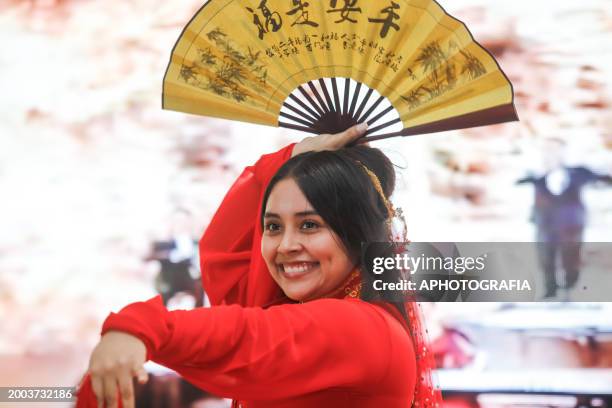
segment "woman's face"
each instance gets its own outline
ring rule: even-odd
[[[355,265],[350,259],[339,238],[316,212],[293,179],[285,179],[278,182],[272,190],[268,199],[264,216],[264,230],[262,240],[262,255],[273,278],[289,298],[298,301],[305,301],[323,297],[336,289],[345,281]]]

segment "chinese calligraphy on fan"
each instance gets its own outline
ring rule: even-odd
[[[403,59],[402,55],[396,55],[396,53],[388,50],[378,42],[374,40],[368,40],[355,33],[348,33],[330,32],[319,34],[306,34],[302,36],[293,36],[283,41],[278,42],[265,49],[266,55],[271,58],[277,58],[281,59],[299,55],[303,52],[311,53],[315,50],[324,51],[331,51],[333,43],[340,43],[344,50],[351,50],[364,56],[368,49],[375,50],[375,54],[373,54],[373,61],[391,68],[394,72],[398,72]]]
[[[308,26],[315,28],[319,27],[319,22],[310,19],[309,8],[312,4],[305,0],[287,0],[288,10],[273,9],[268,4],[268,0],[260,0],[256,8],[246,7],[247,11],[252,14],[252,23],[257,27],[259,39],[263,40],[266,34],[279,31],[283,25],[283,16],[287,16],[291,26],[299,25]],[[332,23],[337,24],[349,23],[354,24],[360,23],[358,15],[363,14],[358,0],[329,0],[329,7],[324,12],[339,18]],[[378,15],[367,16],[367,20],[363,21],[372,24],[381,25],[379,34],[381,38],[385,39],[391,30],[399,31],[400,27],[396,22],[401,18],[397,11],[400,11],[400,4],[390,1],[388,6],[381,8]]]

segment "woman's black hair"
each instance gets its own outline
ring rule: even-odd
[[[373,280],[382,278],[373,274],[364,261],[363,250],[368,243],[388,243],[389,239],[387,206],[364,167],[372,171],[378,177],[386,199],[394,192],[395,174],[393,163],[378,149],[359,145],[334,151],[307,152],[295,156],[283,164],[271,180],[265,191],[263,199],[261,224],[263,230],[265,209],[271,191],[280,180],[293,179],[312,206],[334,232],[338,235],[350,258],[356,261],[361,267],[363,286],[361,297],[367,301],[384,300],[379,292],[373,290]],[[382,254],[378,249],[379,256],[393,256],[393,244],[384,247]],[[398,309],[406,319],[405,309],[401,301],[391,301]],[[399,278],[391,271],[384,277],[385,281]]]

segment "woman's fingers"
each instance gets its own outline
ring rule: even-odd
[[[121,399],[123,408],[134,408],[134,391],[132,378],[134,378],[132,374],[133,370],[129,367],[127,365],[123,365],[121,370],[118,376],[118,382]]]
[[[145,384],[148,380],[148,374],[142,365],[134,371],[134,374],[140,384]]]
[[[118,393],[117,384],[117,378],[113,370],[109,368],[106,375],[103,378],[104,397],[104,401],[106,404],[106,408],[118,408],[117,401],[117,391]]]
[[[364,135],[368,128],[367,122],[363,122],[354,126],[339,134],[333,135],[336,139],[336,148],[341,148],[355,141]]]
[[[91,382],[93,391],[96,397],[98,408],[102,408],[103,407],[104,397],[104,391],[102,377],[98,375],[94,375],[92,371],[91,378]]]
[[[304,139],[294,147],[292,155],[293,156],[309,151],[313,151],[336,150],[341,148],[354,142],[365,134],[369,125],[365,122],[354,126],[342,132],[335,134],[323,134],[321,135],[308,137]]]
[[[91,373],[92,387],[98,403],[98,407],[114,408],[118,407],[118,399],[120,396],[123,408],[134,408],[135,404],[133,380],[135,376],[141,385],[148,381],[148,374],[142,365],[136,363],[131,365],[122,360],[111,367],[111,365],[106,365],[102,372],[98,371]]]

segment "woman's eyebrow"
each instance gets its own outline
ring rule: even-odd
[[[306,210],[308,211],[303,211],[295,213],[294,215],[298,217],[315,216],[319,216],[318,212],[317,212],[313,210]],[[280,215],[272,212],[265,212],[264,214],[264,218],[281,218]]]
[[[313,215],[317,216],[319,215],[318,212],[317,212],[313,210],[309,210],[307,211],[303,211],[295,213],[296,216],[302,217],[309,216],[313,216]]]

